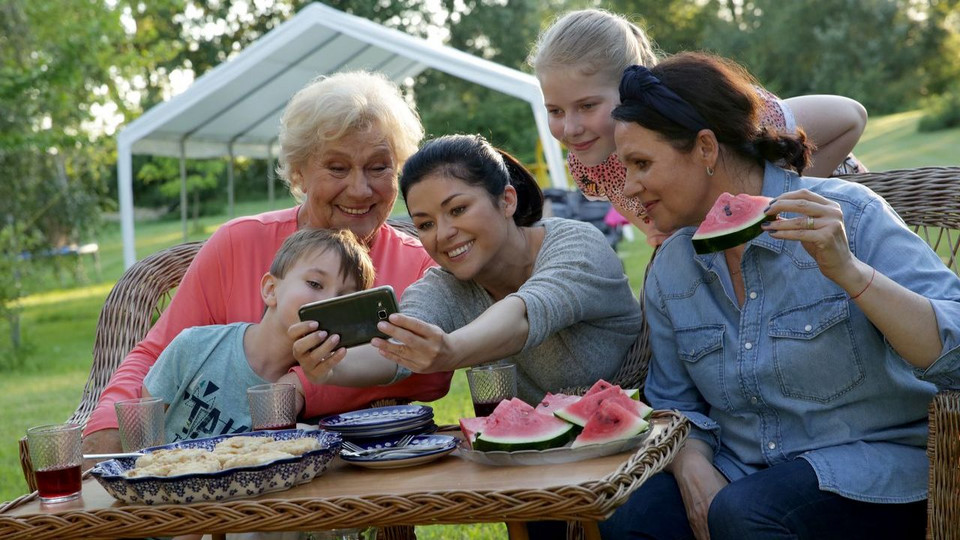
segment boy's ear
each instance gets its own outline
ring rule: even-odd
[[[276,289],[279,279],[267,271],[263,276],[261,280],[261,296],[265,305],[269,308],[275,308],[277,304],[276,293]]]

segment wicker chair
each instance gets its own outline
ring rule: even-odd
[[[960,248],[960,167],[924,167],[848,176],[846,179],[864,184],[886,199],[910,227],[939,253],[948,267],[959,274],[958,255]],[[927,451],[930,462],[927,539],[960,539],[960,440],[960,391],[945,390],[938,393],[930,405],[928,445]]]

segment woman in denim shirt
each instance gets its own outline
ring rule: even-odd
[[[691,434],[666,473],[650,478],[600,530],[609,538],[922,538],[925,528],[927,407],[938,386],[957,386],[960,361],[960,281],[919,237],[911,233],[886,202],[867,188],[851,182],[799,176],[811,153],[803,137],[757,129],[757,100],[750,77],[734,63],[705,54],[685,53],[669,58],[651,70],[636,65],[626,70],[620,88],[621,105],[615,109],[617,153],[627,168],[626,196],[638,196],[659,230],[677,230],[658,251],[643,293],[654,353],[645,390],[653,407],[680,409],[692,422]],[[690,237],[722,192],[762,195],[773,199],[765,213],[780,218],[765,226],[765,232],[747,243],[721,252],[696,255]]]

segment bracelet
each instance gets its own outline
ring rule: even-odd
[[[875,277],[876,273],[876,269],[874,267],[872,272],[871,277],[867,284],[860,292],[855,295],[850,297],[851,301],[859,297],[869,288],[873,281]]]

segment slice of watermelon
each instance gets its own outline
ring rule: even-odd
[[[468,443],[472,445],[479,433],[482,433],[487,421],[488,417],[472,417],[470,418],[463,418],[459,419],[459,425],[464,436]]]
[[[649,428],[648,422],[636,416],[630,411],[623,407],[622,403],[614,400],[605,400],[589,419],[580,435],[571,443],[571,449],[592,444],[598,444],[631,438],[643,432]]]
[[[615,385],[603,379],[599,379],[598,381],[591,386],[591,388],[584,393],[584,396],[588,396],[610,388]]]
[[[580,400],[580,396],[567,395],[562,393],[554,394],[548,392],[541,402],[535,409],[539,413],[551,415],[556,411]]]
[[[591,395],[614,386],[612,383],[608,382],[603,379],[599,379],[591,388],[584,393],[585,396]],[[632,399],[639,400],[639,389],[622,389],[623,393]]]
[[[533,449],[538,450],[562,446],[571,438],[573,426],[553,416],[539,413],[527,404],[523,407],[504,402],[496,409],[501,411],[488,417],[483,430],[473,443],[473,449],[480,451],[513,451]]]
[[[619,386],[615,385],[605,390],[584,396],[577,402],[554,412],[557,417],[579,426],[583,427],[604,401],[611,400],[618,402],[627,410],[640,418],[647,417],[653,409],[639,401],[628,397]]]
[[[702,254],[725,250],[743,244],[763,233],[762,224],[775,218],[764,213],[772,198],[744,194],[734,195],[724,192],[718,198],[692,237],[692,242],[696,253]]]

